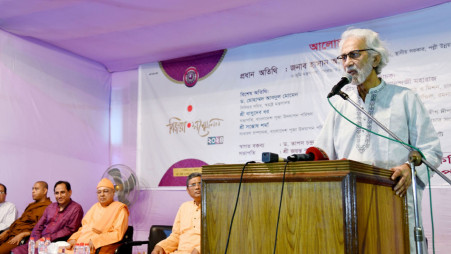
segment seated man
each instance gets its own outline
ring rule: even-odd
[[[79,204],[71,200],[71,196],[72,192],[70,183],[65,181],[58,181],[54,187],[54,191],[56,202],[49,205],[45,210],[43,215],[33,229],[31,235],[36,240],[49,237],[52,242],[63,240],[65,241],[71,235],[79,229],[83,215],[83,209]],[[28,253],[28,243],[17,247],[13,249],[14,254],[24,254]]]
[[[6,201],[7,190],[6,186],[0,183],[0,233],[9,228],[9,227],[17,218],[17,210],[14,204],[10,202]]]
[[[187,193],[195,200],[185,202],[180,206],[173,225],[172,232],[168,238],[158,243],[150,254],[167,254],[171,253],[178,254],[200,254],[200,230],[201,222],[200,224],[201,216],[201,173],[191,173],[187,179]]]
[[[129,212],[127,206],[120,202],[114,200],[114,185],[110,180],[103,178],[97,186],[97,197],[99,202],[93,205],[83,218],[81,228],[69,238],[68,243],[71,245],[66,248],[72,250],[76,243],[89,243],[90,249],[92,251],[101,247],[100,253],[113,253],[112,249],[118,247],[110,244],[118,242],[122,239],[128,227],[128,220]],[[71,253],[70,250],[65,253]]]
[[[43,214],[47,206],[51,204],[50,200],[47,196],[48,184],[43,181],[39,181],[34,184],[32,191],[32,197],[35,202],[29,204],[20,218],[15,221],[10,227],[9,229],[0,234],[0,254],[9,254],[12,249],[18,246],[18,245],[23,238],[30,235],[33,228]]]

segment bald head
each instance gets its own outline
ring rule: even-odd
[[[47,199],[48,184],[44,181],[37,181],[34,185],[32,189],[32,197],[36,202],[40,202],[45,200],[46,199]]]

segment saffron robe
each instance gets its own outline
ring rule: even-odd
[[[122,239],[128,227],[128,222],[129,212],[126,205],[118,201],[114,201],[106,207],[104,207],[99,203],[94,204],[89,210],[83,218],[82,225],[77,232],[76,232],[70,237],[68,241],[72,240],[76,240],[76,243],[87,243],[91,240],[96,249],[118,242]],[[71,251],[67,251],[67,253],[72,253],[73,249]],[[102,248],[103,253],[106,248]],[[97,230],[101,233],[96,233]]]

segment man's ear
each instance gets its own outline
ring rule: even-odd
[[[382,55],[378,54],[374,57],[373,65],[372,63],[373,68],[377,67],[377,65],[378,67],[381,61],[381,56]]]

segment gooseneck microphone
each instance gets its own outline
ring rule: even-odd
[[[287,157],[287,160],[290,161],[310,161],[325,160],[329,160],[328,156],[321,148],[315,147],[309,147],[306,151],[306,153],[304,154],[294,154]]]
[[[349,84],[352,80],[352,76],[350,75],[345,75],[347,76],[343,76],[339,82],[333,87],[331,91],[327,96],[327,98],[329,98],[339,93],[342,88],[347,84]]]

